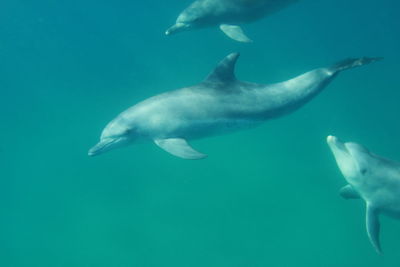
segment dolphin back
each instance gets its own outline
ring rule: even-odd
[[[177,22],[183,22],[198,21],[195,23],[206,24],[231,23],[250,22],[275,12],[289,5],[298,1],[299,0],[197,0],[184,10],[178,18]]]

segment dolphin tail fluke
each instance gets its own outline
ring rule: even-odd
[[[374,208],[369,205],[367,205],[366,220],[367,230],[368,236],[377,253],[382,254],[383,254],[381,248],[379,234],[380,236],[380,227],[379,216],[378,212]]]
[[[383,57],[364,57],[360,58],[352,58],[346,59],[335,64],[331,67],[332,70],[336,72],[337,72],[353,68],[369,64],[374,62],[379,61],[383,59]]]

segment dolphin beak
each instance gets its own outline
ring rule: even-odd
[[[88,156],[96,156],[101,154],[109,150],[109,149],[116,140],[114,139],[104,139],[106,140],[102,140],[88,151]]]
[[[338,139],[337,137],[330,135],[327,137],[327,143],[330,145],[335,143]]]
[[[171,27],[170,28],[166,30],[165,35],[170,35],[183,31],[188,28],[189,28],[189,25],[184,23],[177,23]]]
[[[345,144],[340,141],[339,138],[335,137],[336,136],[329,135],[327,138],[327,142],[332,151],[336,149],[344,151],[343,150],[347,151]]]
[[[351,157],[351,154],[348,148],[348,144],[350,143],[346,143],[342,142],[339,138],[330,135],[330,136],[327,137],[327,142],[330,149],[336,158]]]

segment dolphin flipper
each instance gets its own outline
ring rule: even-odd
[[[366,221],[368,237],[369,237],[370,241],[376,250],[379,254],[382,254],[379,235],[380,235],[380,228],[379,215],[375,209],[369,205],[367,203]]]
[[[206,158],[208,156],[195,150],[189,145],[185,139],[177,138],[171,138],[169,139],[158,139],[154,140],[155,144],[167,152],[175,156],[185,159],[189,159],[193,160]]]
[[[347,185],[340,189],[340,196],[341,196],[346,199],[359,199],[360,197],[360,195],[355,191],[351,185]]]
[[[223,31],[226,35],[232,39],[237,41],[240,42],[249,43],[253,41],[248,37],[245,34],[240,26],[235,25],[221,24],[220,27],[221,31]]]

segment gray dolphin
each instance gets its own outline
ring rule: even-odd
[[[290,4],[299,1],[297,0],[197,0],[184,10],[178,17],[175,24],[164,33],[168,35],[191,29],[218,26],[229,37],[240,42],[251,42],[251,39],[246,36],[241,28],[235,24],[248,23],[259,19],[283,8]]]
[[[235,63],[239,57],[239,53],[232,53],[220,62],[215,69],[204,81],[196,85],[165,93],[151,97],[131,107],[119,115],[106,126],[101,135],[100,142],[89,151],[89,155],[93,156],[130,143],[145,140],[152,140],[157,145],[171,154],[186,159],[200,159],[206,156],[190,147],[186,141],[234,131],[258,125],[266,120],[279,117],[292,112],[304,105],[325,88],[336,75],[343,70],[363,65],[377,60],[380,58],[370,58],[348,59],[330,67],[316,69],[284,82],[268,85],[246,82],[237,80],[234,74]]]
[[[354,143],[345,143],[333,136],[328,136],[327,141],[330,148],[343,175],[349,184],[341,189],[340,194],[347,199],[355,199],[360,198],[364,200],[366,204],[366,223],[368,236],[372,244],[378,253],[382,253],[379,236],[380,228],[379,215],[382,214],[395,218],[400,219],[400,163],[384,158],[372,153],[367,149],[361,145]]]

